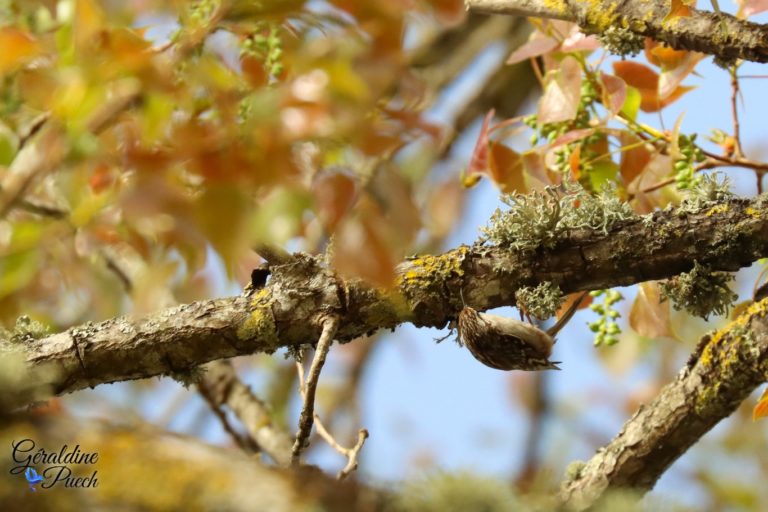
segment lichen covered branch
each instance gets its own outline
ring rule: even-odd
[[[643,281],[665,279],[692,270],[695,261],[713,271],[734,271],[768,255],[768,206],[762,197],[751,200],[735,199],[712,202],[618,220],[603,229],[567,229],[546,247],[518,250],[502,245],[463,246],[440,255],[411,258],[398,266],[396,286],[388,290],[377,289],[357,280],[343,280],[318,259],[298,254],[288,263],[270,267],[271,277],[266,286],[248,295],[197,302],[172,308],[138,319],[124,317],[79,326],[64,332],[6,344],[0,362],[19,360],[19,366],[7,371],[0,385],[13,391],[0,393],[3,407],[17,407],[33,401],[105,383],[182,372],[213,360],[301,345],[320,336],[319,318],[332,312],[340,317],[336,340],[345,343],[364,334],[410,322],[417,326],[444,327],[462,308],[462,296],[478,310],[514,304],[516,290],[548,281],[565,293],[624,286]]]
[[[669,466],[721,420],[729,416],[754,389],[767,380],[768,367],[768,299],[751,306],[748,311],[724,328],[702,339],[696,351],[674,381],[664,388],[651,404],[640,407],[615,438],[584,465],[571,472],[570,477],[562,486],[561,498],[570,510],[586,510],[611,490],[631,489],[641,492],[649,491],[658,479]]]
[[[602,34],[611,27],[624,27],[636,35],[647,37],[663,42],[676,49],[702,52],[716,56],[724,62],[730,62],[739,59],[768,63],[768,27],[740,19],[725,13],[718,14],[692,9],[691,16],[668,18],[671,3],[667,0],[616,2],[609,0],[584,1],[580,0],[465,0],[465,4],[471,11],[478,12],[538,17],[576,22],[585,32]]]

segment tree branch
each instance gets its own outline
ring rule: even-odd
[[[702,52],[716,56],[725,61],[740,59],[758,62],[768,62],[768,27],[736,18],[723,12],[718,16],[711,12],[692,10],[690,16],[666,19],[670,9],[669,0],[630,1],[618,2],[611,0],[585,1],[573,0],[464,0],[468,10],[479,12],[548,18],[575,22],[587,33],[602,33],[610,27],[625,27],[637,34],[661,41],[676,49]]]
[[[315,397],[320,374],[331,346],[339,324],[339,319],[335,316],[330,316],[323,323],[322,332],[313,357],[306,383],[303,382],[303,369],[299,362],[300,392],[304,402],[299,421],[299,428],[292,449],[292,462],[297,465],[302,450],[307,444],[315,418],[314,409]]]
[[[565,292],[607,288],[669,277],[691,270],[695,261],[714,270],[734,271],[768,255],[768,208],[763,197],[751,200],[737,199],[706,206],[696,213],[668,210],[614,224],[607,232],[580,230],[565,235],[554,247],[524,253],[497,246],[462,246],[441,255],[412,258],[398,266],[396,287],[389,290],[375,289],[358,280],[343,280],[317,259],[297,253],[289,264],[271,267],[272,277],[265,287],[249,295],[203,301],[175,307],[138,319],[122,317],[95,324],[91,323],[12,347],[21,360],[19,367],[5,374],[14,376],[13,391],[0,394],[1,405],[11,407],[105,383],[185,371],[209,361],[304,344],[309,339],[319,339],[322,318],[334,313],[341,317],[336,337],[341,343],[383,328],[393,328],[406,321],[418,326],[444,327],[462,308],[461,294],[480,310],[513,304],[516,289],[549,280]]]
[[[571,478],[563,483],[560,499],[572,510],[585,510],[593,505],[610,490],[631,488],[643,492],[650,490],[666,469],[721,420],[729,416],[752,391],[766,380],[768,370],[768,298],[751,306],[748,311],[726,327],[702,339],[696,351],[674,381],[666,386],[651,404],[640,407],[615,438],[582,467],[572,472]]]
[[[251,392],[250,388],[240,380],[231,364],[225,360],[214,364],[206,365],[204,375],[197,385],[205,396],[210,396],[214,405],[228,407],[243,424],[252,440],[257,444],[259,449],[271,457],[278,466],[285,467],[290,466],[291,456],[291,440],[287,432],[272,423],[269,407]]]
[[[3,447],[0,457],[6,483],[0,486],[0,501],[7,510],[221,510],[231,511],[356,510],[382,510],[391,496],[380,490],[360,486],[355,482],[339,482],[313,467],[303,467],[296,470],[268,467],[238,450],[209,445],[197,439],[163,431],[151,425],[136,421],[114,425],[100,421],[75,421],[63,413],[43,415],[18,415],[0,418],[0,442]],[[95,476],[97,484],[87,488],[65,488],[64,474],[53,487],[32,494],[24,479],[24,460],[34,452],[16,454],[19,461],[13,461],[12,445],[26,438],[35,443],[35,453],[39,448],[56,455],[61,449],[71,452],[77,447],[80,453],[96,454],[94,462],[64,465],[72,471],[71,479]],[[38,463],[31,464],[42,474],[50,467],[46,480],[51,483],[59,473],[54,464]],[[22,473],[8,474],[9,470],[20,466]]]

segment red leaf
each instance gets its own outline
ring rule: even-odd
[[[473,178],[474,175],[482,175],[487,171],[489,163],[489,142],[490,124],[494,116],[495,111],[491,109],[484,118],[480,133],[468,165],[464,180],[464,185],[468,187],[473,185],[477,182],[477,178]]]

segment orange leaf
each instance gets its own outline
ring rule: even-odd
[[[491,142],[489,145],[489,176],[499,188],[502,192],[507,193],[517,192],[522,193],[526,193],[527,189],[524,178],[523,171],[523,163],[519,153],[499,142]]]
[[[665,98],[660,98],[658,91],[659,85],[659,75],[649,67],[645,65],[630,61],[618,61],[613,63],[614,70],[615,74],[622,78],[627,84],[638,89],[641,95],[641,103],[640,108],[645,112],[656,112],[675,101],[684,94],[694,87],[679,86]]]
[[[5,73],[14,69],[33,58],[41,53],[41,47],[35,38],[30,34],[13,27],[5,27],[0,30],[0,70],[0,74]]]
[[[556,317],[559,319],[568,311],[572,304],[582,296],[582,292],[577,292],[568,295],[563,302],[556,314]],[[593,298],[587,294],[581,301],[576,311],[587,308],[593,301]]]
[[[670,317],[670,306],[668,300],[662,303],[660,291],[657,283],[653,282],[644,282],[638,288],[638,292],[631,309],[629,317],[629,324],[637,333],[648,338],[669,337],[675,337],[671,328]]]
[[[569,157],[569,164],[571,175],[574,180],[579,180],[581,175],[580,170],[580,161],[581,145],[578,145],[572,152]]]
[[[768,417],[768,387],[763,392],[760,398],[757,403],[753,409],[753,422],[761,418]]]
[[[103,191],[114,183],[114,177],[110,167],[105,162],[99,162],[94,167],[93,172],[88,179],[89,186],[94,193],[99,193]]]
[[[640,138],[630,132],[622,131],[619,135],[619,139],[622,147],[629,147],[621,150],[620,173],[625,186],[627,186],[634,181],[637,176],[641,174],[651,160],[651,152],[647,148]]]
[[[671,7],[669,12],[663,20],[663,23],[669,22],[678,17],[687,17],[691,15],[691,6],[695,4],[695,0],[693,2],[689,0],[671,0]]]
[[[94,44],[97,40],[94,36],[105,27],[105,16],[99,4],[93,0],[76,0],[75,9],[75,16],[73,24],[74,28],[75,41],[78,48],[82,48],[88,45]]]
[[[650,38],[646,38],[644,51],[646,58],[650,63],[659,67],[673,68],[680,64],[685,56],[688,52],[671,48]]]

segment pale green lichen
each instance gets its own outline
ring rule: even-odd
[[[701,317],[706,320],[710,314],[725,315],[738,297],[727,284],[734,279],[733,273],[723,272],[712,272],[709,268],[694,261],[694,267],[690,272],[681,274],[662,283],[661,288],[664,299],[671,299],[673,305],[676,310],[684,309],[693,315]]]
[[[710,175],[704,175],[698,180],[688,189],[686,198],[679,207],[680,213],[697,213],[707,206],[714,206],[714,203],[721,203],[732,199],[734,195],[730,190],[730,180],[724,176],[721,182],[719,173],[713,173]]]
[[[531,316],[540,320],[544,320],[554,315],[560,307],[564,299],[562,292],[557,284],[550,282],[543,282],[535,287],[523,287],[518,289],[515,293],[515,298],[518,306]]]
[[[17,318],[14,328],[11,331],[0,327],[0,339],[16,344],[20,344],[29,343],[35,340],[48,336],[51,332],[49,327],[25,315],[23,315]]]
[[[629,204],[619,198],[613,186],[604,187],[598,194],[592,194],[576,183],[566,183],[564,192],[553,187],[548,187],[542,192],[535,192],[525,195],[519,194],[502,196],[501,200],[511,208],[506,211],[496,210],[491,219],[489,226],[481,229],[484,235],[484,239],[500,246],[506,246],[520,250],[530,250],[540,247],[552,247],[562,234],[573,229],[584,229],[599,230],[606,234],[614,223],[636,217]]]
[[[605,48],[612,53],[623,58],[636,55],[644,49],[644,44],[645,38],[629,28],[618,26],[609,26],[605,31],[597,35],[598,39]]]

